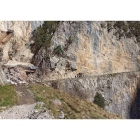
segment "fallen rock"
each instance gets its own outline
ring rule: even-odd
[[[38,115],[37,119],[52,119],[53,117],[54,116],[50,115],[50,112],[46,110],[47,111]]]
[[[56,63],[60,60],[55,56],[53,57],[51,57],[50,60],[51,63]]]
[[[77,69],[77,67],[76,63],[72,63],[71,61],[70,66],[72,71],[78,70]]]
[[[59,99],[56,99],[52,101],[52,106],[59,107],[63,104],[62,103]]]
[[[65,117],[65,115],[63,111],[60,111],[60,115],[57,117],[60,119],[64,119]]]
[[[27,76],[25,70],[20,67],[17,67],[17,68],[21,74],[20,77],[25,80],[27,79]]]
[[[30,111],[28,117],[30,119],[53,119],[54,118],[52,113],[50,113],[52,112],[43,107],[44,103],[43,102],[40,102],[36,103],[36,104],[33,110]]]

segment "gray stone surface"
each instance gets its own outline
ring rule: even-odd
[[[43,21],[31,21],[31,25],[32,31],[36,29],[37,27],[42,26],[42,24],[45,22]]]
[[[64,119],[65,117],[65,115],[63,111],[60,111],[60,115],[57,117],[60,119]]]
[[[79,98],[88,100],[92,102],[94,101],[94,98],[97,93],[98,93],[102,94],[106,101],[105,100],[106,107],[105,105],[105,110],[111,113],[117,114],[121,116],[126,118],[130,118],[130,112],[131,106],[133,102],[136,95],[137,89],[138,83],[139,85],[140,76],[140,72],[129,72],[127,73],[121,73],[104,75],[96,76],[90,76],[81,78],[77,78],[67,79],[63,80],[55,81],[55,86],[60,90],[72,95],[78,96]],[[53,80],[52,83],[54,82]]]
[[[58,99],[56,99],[52,101],[52,105],[57,106],[58,106],[58,107],[62,105],[62,102]]]
[[[54,118],[52,113],[42,106],[45,104],[43,102],[39,102],[37,103],[36,103],[28,105],[24,104],[26,105],[14,106],[11,108],[0,113],[0,119],[52,119]],[[36,104],[37,105],[41,107],[39,109],[35,109]]]

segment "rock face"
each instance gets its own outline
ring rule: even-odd
[[[32,65],[29,63],[33,56],[33,55],[31,52],[29,44],[29,39],[30,41],[32,31],[42,24],[44,22],[36,21],[0,21],[0,62],[2,66],[4,64],[9,66],[26,65]],[[3,82],[1,77],[3,76],[1,69],[0,71],[0,84],[4,83]],[[1,68],[1,65],[0,67]]]
[[[58,99],[56,99],[52,101],[52,106],[60,107],[62,104],[62,102]]]
[[[137,91],[138,86],[140,83],[139,84],[140,76],[140,72],[133,72],[129,73],[121,73],[105,75],[80,78],[66,79],[65,80],[53,81],[52,80],[51,84],[56,86],[54,87],[62,91],[69,93],[69,94],[77,96],[82,99],[86,99],[92,102],[93,101],[96,94],[99,93],[104,97],[105,101],[105,110],[111,113],[117,114],[125,118],[132,118],[132,116],[136,118],[136,115],[134,114],[139,114],[139,107],[138,105],[134,107],[136,95],[137,96],[139,96],[139,94]],[[140,98],[136,99],[136,100],[140,100]]]
[[[33,55],[31,52],[30,48],[28,44],[29,42],[30,37],[31,39],[31,34],[33,30],[42,24],[44,22],[34,21],[0,21],[0,30],[5,31],[10,30],[14,31],[14,35],[13,36],[8,43],[2,46],[1,44],[1,46],[3,49],[3,59],[5,63],[8,62],[9,59],[14,60],[21,62],[30,62],[31,59]],[[10,59],[9,57],[10,55]]]
[[[101,22],[94,22],[90,21],[90,22],[61,22],[57,30],[52,39],[52,44],[50,48],[51,52],[58,46],[61,46],[63,50],[65,55],[64,56],[60,56],[54,55],[52,52],[51,56],[53,60],[54,56],[56,61],[51,61],[53,66],[55,66],[55,70],[50,72],[47,77],[44,77],[49,80],[52,79],[52,80],[66,78],[71,78],[75,77],[76,74],[81,72],[86,74],[84,75],[98,75],[102,74],[122,72],[137,71],[139,70],[139,58],[140,48],[136,42],[135,44],[135,39],[123,38],[121,40],[117,40],[115,36],[108,32],[106,28],[101,28],[100,23]]]
[[[135,39],[122,38],[121,40],[117,40],[115,36],[108,32],[106,28],[101,28],[100,22],[87,21],[81,22],[75,22],[69,21],[65,22],[60,22],[59,26],[53,37],[51,41],[50,53],[50,65],[52,68],[52,70],[48,71],[46,76],[43,80],[53,80],[65,78],[73,78],[78,73],[83,73],[86,75],[97,75],[111,73],[131,71],[139,71],[140,48],[136,42],[135,44]],[[30,63],[31,60],[34,54],[31,53],[29,42],[31,35],[32,31],[39,26],[43,24],[43,21],[0,21],[0,29],[5,32],[9,30],[14,31],[14,36],[4,45],[0,45],[3,49],[3,63],[11,65],[17,63]],[[53,53],[54,48],[58,47],[60,45],[64,53],[63,57]],[[41,50],[40,55],[43,54]]]

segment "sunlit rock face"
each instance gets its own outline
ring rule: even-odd
[[[135,71],[139,70],[140,49],[136,42],[135,44],[135,39],[122,38],[121,40],[117,40],[115,36],[108,32],[106,28],[101,28],[100,22],[90,21],[70,21],[60,22],[60,23],[51,41],[51,45],[49,49],[51,52],[50,57],[51,55],[51,67],[55,66],[54,72],[48,73],[47,79],[58,79],[75,77],[76,74],[81,72],[87,75],[97,75],[109,73],[113,73],[131,71]],[[24,62],[29,63],[33,57],[34,54],[31,51],[29,43],[30,41],[32,31],[36,29],[38,26],[42,26],[43,21],[0,21],[0,30],[5,31],[9,30],[9,29],[14,31],[13,35],[10,39],[6,44],[0,44],[0,48],[3,48],[3,63],[7,64],[9,60],[15,61],[13,63],[20,62]],[[64,52],[65,56],[61,57],[54,54],[53,55],[53,51],[57,46],[61,46]],[[43,54],[41,51],[39,55]],[[39,59],[34,61],[40,61]]]
[[[12,38],[5,44],[0,46],[3,48],[3,61],[4,63],[8,62],[9,59],[11,59],[14,61],[23,62],[30,62],[31,58],[32,60],[33,54],[31,52],[29,45],[29,39],[31,38],[31,34],[33,30],[42,24],[41,22],[37,21],[0,21],[0,30],[5,31],[9,30],[13,30],[14,34]],[[12,57],[10,58],[9,58],[9,54]]]
[[[28,64],[32,58],[34,54],[32,54],[30,48],[29,43],[30,37],[31,39],[32,34],[31,34],[33,30],[37,28],[38,26],[42,25],[43,22],[41,21],[0,21],[0,63],[1,63],[0,65],[7,64],[13,65],[22,63],[20,64],[26,63],[27,66]],[[0,71],[1,78],[0,79],[0,84],[4,83],[3,82],[2,77],[2,72],[0,69],[1,73]],[[6,32],[10,32],[8,31],[13,31],[13,33],[9,34]],[[1,65],[0,68],[1,70]]]
[[[84,98],[90,101],[94,101],[94,98],[97,93],[101,93],[106,100],[106,105],[105,109],[112,113],[118,114],[126,118],[132,118],[132,116],[136,116],[139,107],[132,107],[136,99],[137,89],[139,78],[139,73],[135,72],[136,71],[139,71],[140,53],[140,48],[136,42],[134,38],[122,38],[119,40],[114,36],[112,32],[108,33],[107,29],[100,26],[100,22],[93,22],[62,22],[59,27],[52,39],[52,42],[50,50],[53,52],[54,48],[60,45],[65,52],[65,57],[59,57],[52,53],[51,62],[55,67],[55,71],[50,71],[46,77],[44,77],[44,81],[51,80],[56,80],[54,84],[57,88],[70,94],[75,95],[81,98]],[[79,73],[84,73],[85,78],[75,79],[75,76]],[[72,42],[68,43],[69,38],[72,38]],[[94,75],[100,75],[96,77],[91,77]],[[119,73],[116,75],[112,74],[114,73]],[[126,71],[128,73],[122,73]],[[60,81],[64,78],[65,80]],[[133,73],[130,72],[135,71]],[[109,74],[111,75],[104,75]],[[71,78],[73,79],[66,79]],[[74,67],[74,69],[71,68]]]
[[[54,64],[56,68],[56,69],[48,75],[47,79],[58,79],[75,77],[76,74],[81,72],[86,74],[84,75],[97,75],[111,73],[127,72],[132,71],[137,71],[139,70],[140,48],[136,42],[135,44],[135,39],[123,38],[119,40],[118,41],[111,31],[109,34],[106,28],[101,28],[100,22],[96,22],[92,21],[88,22],[84,21],[78,22],[79,21],[75,22],[70,21],[72,22],[61,22],[59,26],[52,39],[52,41],[50,49],[52,52],[57,46],[61,46],[64,51],[65,55],[65,57],[59,57],[55,54],[55,58],[59,60],[59,62],[54,63],[56,62],[51,61],[53,66]],[[52,53],[52,57],[54,58],[54,54]],[[69,63],[69,68],[67,67],[68,65]]]

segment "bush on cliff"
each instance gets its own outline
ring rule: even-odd
[[[34,46],[35,44],[36,49],[38,49],[38,50],[42,47],[46,48],[45,49],[49,47],[50,47],[51,39],[57,28],[59,23],[59,21],[45,21],[42,26],[38,27],[33,33],[33,39],[35,43]]]
[[[105,105],[105,101],[104,97],[101,97],[103,96],[99,93],[97,93],[94,99],[94,103],[98,105],[104,109]]]
[[[53,54],[62,55],[64,54],[64,52],[61,46],[60,45],[56,47],[53,52],[55,53]]]
[[[114,35],[119,39],[121,39],[123,37],[132,38],[130,37],[135,37],[138,44],[139,42],[140,44],[140,21],[107,21],[107,29],[109,33],[112,29],[116,29],[114,31]]]

